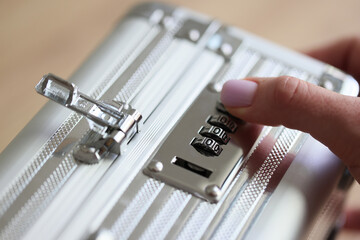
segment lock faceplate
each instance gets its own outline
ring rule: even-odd
[[[196,196],[203,198],[211,202],[216,202],[220,200],[223,195],[242,165],[243,161],[243,157],[247,150],[240,144],[239,137],[244,137],[241,132],[245,124],[240,120],[217,110],[216,106],[219,99],[219,94],[205,89],[186,113],[167,138],[148,166],[144,170],[145,174],[162,181],[168,184],[191,193]],[[213,124],[208,120],[212,118],[215,120],[222,117],[228,121],[225,123],[232,123],[231,128],[224,129]],[[204,130],[210,132],[210,129],[216,133],[204,135]]]

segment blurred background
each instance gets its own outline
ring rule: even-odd
[[[0,147],[0,153],[45,103],[46,99],[36,94],[34,87],[45,73],[52,72],[66,80],[75,71],[91,52],[107,35],[118,20],[134,5],[142,1],[134,0],[79,0],[75,1],[65,0],[22,0],[12,1],[1,0],[0,5],[0,129],[1,130]],[[284,46],[301,51],[316,47],[336,39],[347,36],[360,34],[360,0],[304,0],[300,1],[288,0],[224,0],[220,1],[202,0],[169,0],[164,2],[183,6],[217,18],[225,23],[234,25]],[[348,199],[347,206],[360,208],[360,193],[358,184],[353,185]],[[353,232],[343,232],[336,239],[360,239],[360,234]]]

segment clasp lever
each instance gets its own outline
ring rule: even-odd
[[[78,91],[78,87],[72,83],[70,83],[52,74],[46,74],[40,81],[35,88],[38,93],[76,112],[86,117],[90,127],[91,131],[81,142],[73,154],[75,159],[81,162],[92,164],[97,163],[107,155],[112,154],[116,157],[121,153],[122,143],[126,143],[139,131],[138,127],[138,123],[141,119],[141,114],[126,103],[122,102],[114,101],[110,103],[96,100]]]

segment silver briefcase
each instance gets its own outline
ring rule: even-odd
[[[338,158],[324,146],[305,133],[283,127],[268,127],[247,123],[230,115],[218,99],[224,81],[249,76],[268,76],[291,75],[343,94],[358,95],[358,85],[353,78],[326,64],[268,42],[239,29],[185,9],[162,4],[146,3],[136,7],[124,17],[109,36],[67,82],[53,74],[46,74],[35,88],[37,92],[51,99],[0,156],[0,239],[248,239],[322,239],[328,237],[336,226],[346,192],[352,179]]]

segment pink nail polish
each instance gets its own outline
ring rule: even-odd
[[[230,107],[247,107],[251,105],[253,101],[254,96],[257,89],[258,84],[255,82],[247,80],[228,80],[223,86],[221,93],[221,100],[224,105]]]

